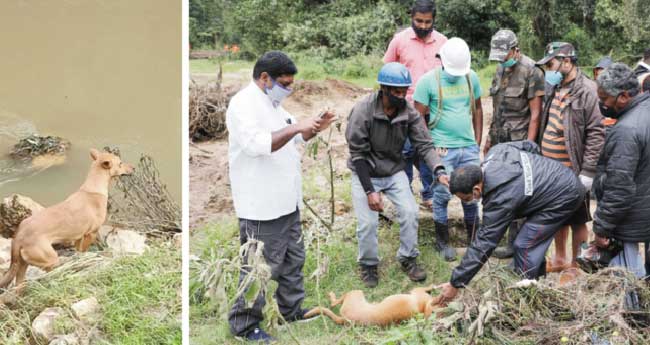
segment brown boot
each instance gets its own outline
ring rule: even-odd
[[[417,263],[416,258],[408,258],[401,261],[401,266],[403,271],[406,272],[410,280],[414,282],[421,282],[426,280],[427,275],[425,270],[420,267]]]

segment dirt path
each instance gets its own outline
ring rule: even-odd
[[[228,176],[228,145],[227,140],[222,140],[190,145],[190,228],[195,229],[205,224],[234,214]],[[295,87],[295,91],[283,104],[288,111],[298,118],[302,118],[315,115],[327,108],[333,110],[340,118],[342,123],[341,131],[334,131],[332,138],[332,146],[334,155],[335,169],[340,172],[347,169],[345,165],[348,155],[347,146],[345,142],[344,133],[347,117],[354,104],[362,97],[373,90],[361,88],[343,81],[330,79],[323,81],[297,81]],[[226,89],[235,90],[244,87],[248,82],[244,73],[230,73],[224,75],[223,84]],[[490,98],[483,98],[484,118],[484,138],[487,133],[487,126],[491,113],[492,106]],[[462,217],[462,212],[459,201],[455,200],[450,204],[450,217]],[[193,74],[192,79],[198,83],[207,83],[214,79],[216,75],[204,74]],[[303,171],[308,171],[315,162],[306,158],[303,162]],[[413,185],[416,190],[420,189],[419,185]]]

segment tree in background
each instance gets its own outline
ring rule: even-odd
[[[227,28],[224,22],[224,9],[226,9],[230,1],[226,0],[190,0],[189,15],[189,36],[191,47],[198,47],[207,46],[213,48],[224,40],[223,34]]]
[[[449,37],[454,36],[461,37],[470,45],[471,49],[485,52],[489,50],[492,35],[502,28],[507,28],[518,32],[518,23],[511,15],[514,11],[510,4],[501,0],[447,0],[437,2],[438,12],[437,26],[441,32],[445,34]]]
[[[278,49],[293,51],[310,51],[326,58],[338,58],[358,55],[381,54],[397,29],[410,25],[408,11],[413,3],[409,0],[190,0],[190,42],[193,47],[208,47],[217,48],[225,44],[237,44],[250,56],[256,56],[267,50]],[[517,33],[523,50],[532,57],[541,57],[547,42],[560,40],[572,42],[578,50],[581,65],[590,65],[603,55],[612,55],[614,59],[632,63],[645,48],[650,46],[650,25],[646,22],[650,15],[648,0],[437,0],[438,13],[435,24],[438,30],[450,37],[457,36],[466,40],[479,60],[488,50],[491,36],[500,28],[509,28]]]

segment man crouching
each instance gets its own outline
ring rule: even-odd
[[[482,199],[483,209],[483,221],[461,262],[453,271],[450,281],[442,285],[441,295],[443,302],[453,299],[460,288],[467,286],[489,257],[505,233],[508,226],[513,219],[527,218],[514,242],[514,269],[528,279],[535,279],[545,274],[545,254],[553,239],[554,235],[581,204],[586,192],[584,187],[576,175],[569,169],[557,161],[541,156],[537,145],[529,141],[521,141],[497,145],[492,148],[482,166],[467,166],[456,170],[451,174],[450,191],[465,202]]]

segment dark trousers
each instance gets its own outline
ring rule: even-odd
[[[410,184],[413,179],[413,166],[416,166],[420,174],[420,178],[422,185],[421,195],[423,200],[431,200],[433,196],[432,188],[433,182],[433,174],[427,166],[423,159],[419,159],[415,149],[410,143],[409,138],[405,142],[402,152],[406,163],[404,169]]]
[[[555,234],[566,222],[580,205],[582,201],[582,197],[574,200],[567,200],[563,202],[559,199],[552,209],[543,210],[537,214],[529,216],[521,227],[519,232],[513,244],[514,253],[514,257],[513,261],[515,270],[528,279],[535,279],[545,274],[545,255],[553,239]],[[550,223],[548,219],[554,220]]]
[[[305,252],[301,234],[300,214],[297,210],[292,213],[273,220],[265,221],[258,221],[242,219],[239,220],[241,244],[247,243],[248,238],[254,238],[264,243],[263,255],[267,263],[271,268],[272,279],[278,282],[278,286],[274,296],[278,304],[280,311],[285,319],[292,317],[301,311],[301,306],[304,296],[303,275],[302,270],[305,259]],[[230,329],[234,336],[244,336],[249,332],[255,329],[263,319],[262,310],[265,304],[265,296],[260,294],[251,308],[247,308],[243,297],[238,298],[232,307],[228,316]],[[240,284],[248,272],[242,269],[239,280]]]

